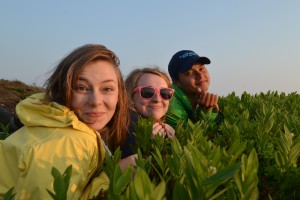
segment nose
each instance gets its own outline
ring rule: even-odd
[[[96,106],[101,104],[103,100],[103,97],[101,93],[97,91],[93,91],[89,93],[88,104],[92,106]]]
[[[196,73],[195,73],[197,77],[201,78],[203,75],[201,71],[197,70]]]
[[[151,100],[156,102],[160,100],[159,92],[157,91],[156,91],[152,98],[151,99]]]

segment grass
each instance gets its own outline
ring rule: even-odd
[[[10,80],[0,79],[0,106],[13,115],[15,114],[15,108],[18,103],[22,100],[31,95],[35,93],[42,92],[44,88],[33,85],[28,85],[18,80]],[[10,134],[9,130],[9,125],[5,123],[7,123],[8,119],[4,116],[0,116],[0,140],[5,138]]]
[[[8,111],[12,113],[14,113],[15,107],[16,105],[19,101],[24,99],[32,94],[37,93],[43,91],[43,89],[44,88],[33,85],[28,85],[18,80],[10,80],[0,79],[0,105]]]

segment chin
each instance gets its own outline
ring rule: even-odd
[[[153,119],[156,120],[162,119],[161,118],[165,115],[162,114],[158,114],[160,115],[153,115]]]
[[[99,130],[103,129],[105,126],[101,123],[102,124],[97,123],[99,124],[96,123],[94,124],[89,124],[88,126],[93,129],[98,131]]]

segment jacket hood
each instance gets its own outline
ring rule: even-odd
[[[16,108],[16,112],[18,116],[22,123],[26,126],[32,126],[51,127],[55,127],[59,128],[72,126],[75,130],[76,129],[89,132],[94,129],[92,129],[78,119],[74,112],[68,108],[57,103],[53,102],[43,102],[44,97],[44,93],[39,93],[31,96],[23,100],[17,104]]]

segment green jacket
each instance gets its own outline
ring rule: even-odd
[[[43,99],[43,94],[35,94],[20,102],[16,108],[17,113],[24,126],[4,140],[0,140],[0,199],[10,188],[14,187],[15,199],[52,199],[46,189],[53,191],[53,178],[51,174],[52,167],[56,167],[62,174],[69,165],[72,165],[72,174],[67,195],[69,199],[79,199],[85,195],[84,199],[97,194],[93,186],[89,186],[88,194],[84,194],[83,189],[98,166],[104,162],[105,150],[100,137],[96,132],[85,124],[78,120],[76,115],[66,107],[53,102],[49,103],[43,103],[39,100]],[[101,187],[101,183],[108,181],[107,177],[101,177],[96,184]],[[108,187],[108,184],[102,188]],[[93,190],[96,193],[92,195]]]
[[[192,106],[188,98],[180,88],[179,88],[174,84],[172,84],[172,86],[175,90],[174,96],[170,102],[169,108],[166,115],[166,123],[170,125],[174,128],[175,128],[177,124],[181,121],[183,121],[183,125],[186,126],[189,118],[193,123],[194,123],[201,119],[201,114],[200,116],[201,111],[207,113],[209,118],[216,121],[218,113],[214,112],[208,112],[204,109],[200,107],[200,108],[196,110],[192,108]]]

